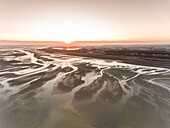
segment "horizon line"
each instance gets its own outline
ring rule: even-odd
[[[0,39],[0,44],[3,40],[3,42],[48,42],[52,43],[53,42],[63,43],[67,43],[71,44],[69,43],[82,42],[109,42],[107,43],[112,42],[114,43],[119,42],[129,42],[127,43],[133,42],[131,43],[135,42],[137,43],[138,42],[151,42],[149,43],[154,42],[165,42],[170,43],[170,40],[150,40],[148,39],[144,40],[136,39],[122,40],[77,40],[69,42],[62,41],[58,40],[20,40],[6,39]]]

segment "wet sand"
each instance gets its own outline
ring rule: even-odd
[[[170,75],[170,70],[166,68],[128,64],[109,60],[98,59],[66,55],[58,53],[49,52],[33,48],[26,49],[22,48],[18,49],[12,48],[10,49],[1,49],[0,56],[0,128],[169,128],[170,126]]]

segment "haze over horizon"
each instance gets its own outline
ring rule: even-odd
[[[40,41],[62,41],[66,42],[79,41],[114,40],[124,40],[129,41],[133,40],[152,41],[170,41],[170,7],[170,0],[145,0],[141,1],[131,0],[92,0],[94,1],[86,0],[87,1],[79,0],[31,0],[27,1],[17,0],[0,0],[0,18],[1,16],[0,25],[0,40],[24,40],[33,41],[31,40]]]

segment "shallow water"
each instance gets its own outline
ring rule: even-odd
[[[170,71],[169,69],[119,63],[115,61],[110,61],[97,59],[78,57],[46,52],[35,48],[8,48],[4,49],[0,49],[0,124],[0,128],[170,128]]]

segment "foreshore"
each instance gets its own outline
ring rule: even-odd
[[[47,52],[58,53],[62,53],[67,55],[71,55],[84,57],[88,57],[100,59],[104,59],[109,61],[111,60],[131,64],[156,67],[166,68],[170,68],[170,51],[169,53],[168,49],[160,49],[149,47],[144,48],[138,47],[128,48],[116,47],[111,46],[111,48],[105,47],[82,47],[78,49],[77,48],[70,50],[65,49],[67,48],[59,49],[54,49],[51,47],[43,49],[42,50]]]

